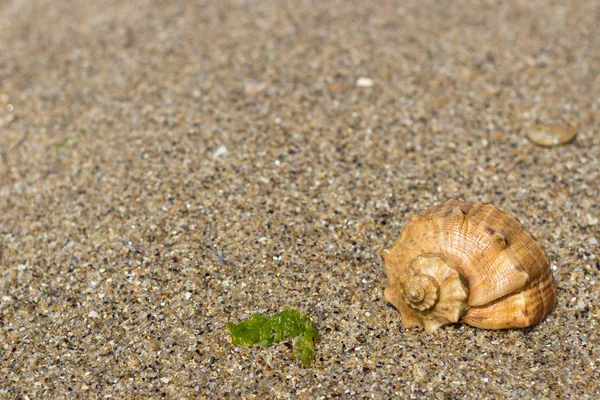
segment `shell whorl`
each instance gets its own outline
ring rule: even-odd
[[[491,205],[450,200],[438,206],[424,211],[412,218],[392,247],[382,253],[389,283],[385,291],[385,298],[400,310],[404,327],[424,326],[427,332],[432,332],[440,326],[460,320],[469,324],[488,329],[499,329],[528,326],[537,323],[553,308],[556,295],[556,284],[550,270],[548,257],[537,241],[525,231],[518,220]]]
[[[404,326],[410,326],[423,325],[429,333],[445,323],[458,321],[463,314],[468,296],[468,287],[460,270],[457,262],[442,254],[423,254],[414,258],[403,268],[399,270],[395,280],[386,290],[386,299],[401,311]]]
[[[415,275],[406,282],[403,289],[405,302],[412,307],[421,311],[422,311],[432,308],[438,300],[439,288],[437,284],[433,278],[426,275]]]

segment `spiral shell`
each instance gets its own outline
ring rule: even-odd
[[[525,231],[517,219],[501,211],[492,205],[451,200],[413,216],[399,237],[391,248],[381,252],[388,278],[388,285],[385,290],[385,299],[400,311],[404,328],[423,326],[428,334],[446,324],[460,322],[486,329],[524,328],[540,322],[554,306],[556,297],[556,284],[550,269],[548,257],[538,242]]]

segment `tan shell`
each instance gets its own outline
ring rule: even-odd
[[[537,145],[544,147],[551,147],[569,143],[575,139],[578,130],[577,126],[567,125],[536,125],[528,130],[527,136],[530,141]]]
[[[538,242],[525,231],[517,219],[499,210],[492,205],[451,200],[413,216],[393,246],[382,253],[389,283],[385,291],[385,299],[401,311],[403,327],[423,326],[428,334],[443,325],[461,321],[473,326],[488,329],[522,328],[539,323],[554,306],[556,295],[556,284],[550,269],[548,257]]]

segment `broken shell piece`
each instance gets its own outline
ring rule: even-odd
[[[251,80],[246,82],[244,87],[244,91],[246,95],[255,95],[265,90],[266,88],[266,83]]]
[[[373,86],[374,85],[374,81],[370,78],[366,77],[361,77],[356,80],[356,86],[360,88],[369,88]]]
[[[530,141],[537,145],[545,147],[551,147],[572,142],[575,138],[577,134],[577,126],[566,125],[536,125],[528,131],[527,136]]]
[[[491,205],[451,200],[436,207],[426,210],[411,218],[404,230],[391,248],[381,253],[388,278],[388,285],[385,290],[385,299],[391,303],[400,311],[404,327],[423,326],[428,334],[446,324],[460,322],[486,329],[522,328],[535,324],[542,320],[555,304],[556,287],[547,255],[538,242],[525,231],[518,220]]]

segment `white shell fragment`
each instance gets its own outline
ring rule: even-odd
[[[360,88],[369,88],[373,86],[374,85],[374,81],[371,79],[367,77],[359,77],[356,82],[356,86]]]

